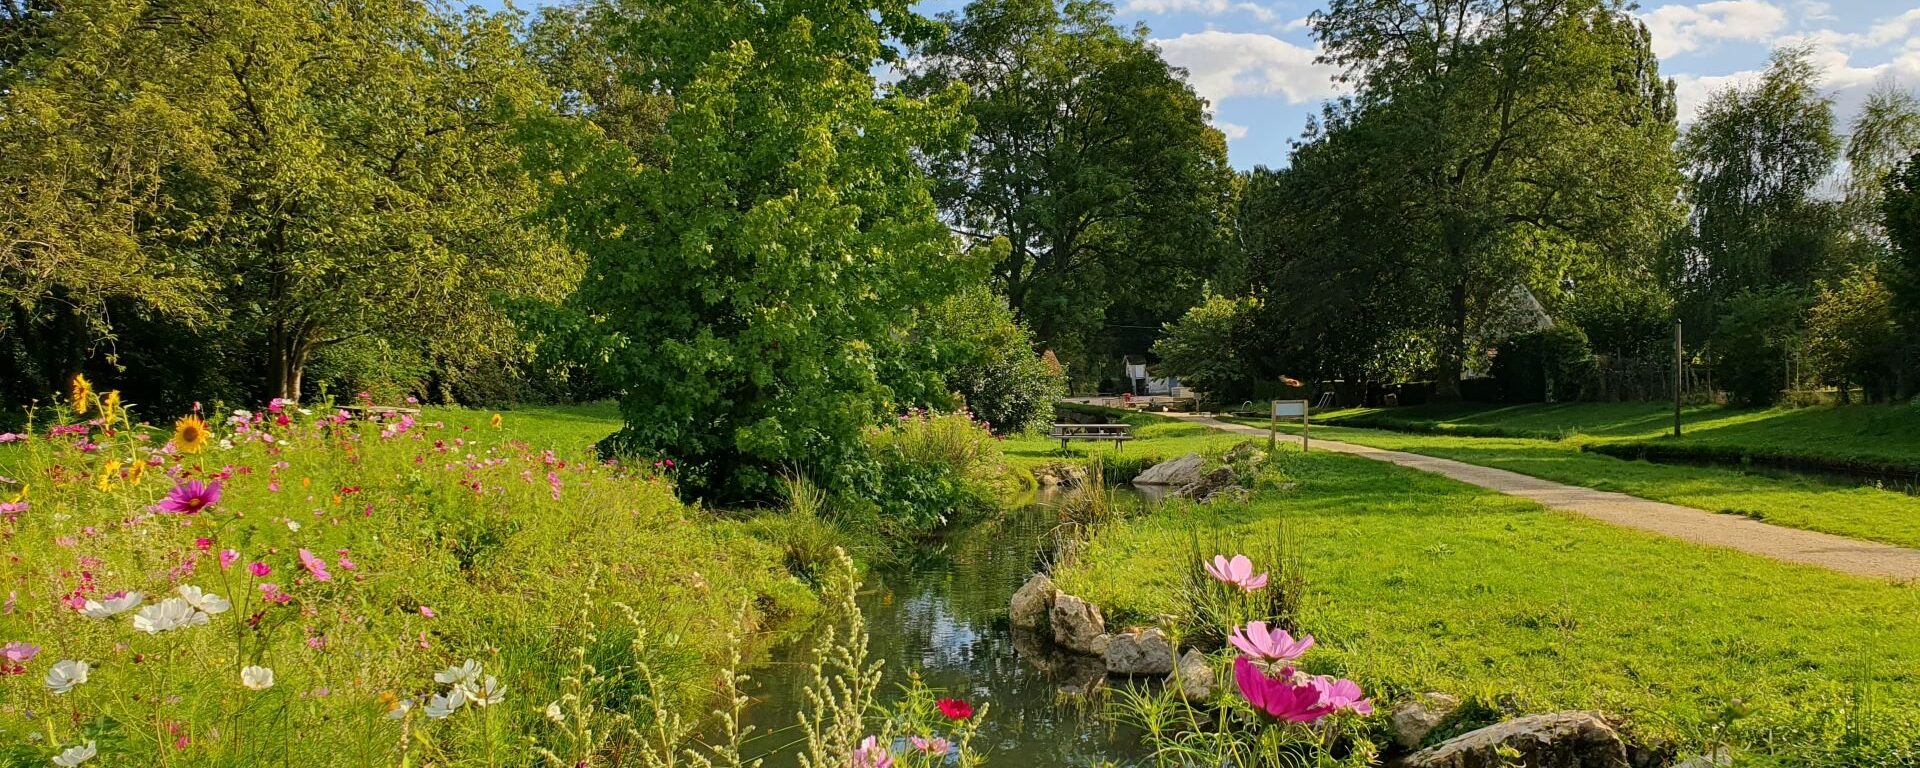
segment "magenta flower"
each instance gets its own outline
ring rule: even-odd
[[[218,557],[221,570],[228,570],[240,557],[239,553],[235,550],[229,548],[221,550]]]
[[[251,574],[256,577],[264,577],[270,574],[272,570],[268,564],[256,561],[249,564],[248,569]]]
[[[213,543],[212,539],[205,537],[198,537],[195,541],[195,548],[201,551],[206,551],[210,549]]]
[[[29,502],[25,501],[20,501],[16,502],[0,502],[0,518],[11,520],[28,510],[30,506]]]
[[[437,615],[435,611],[430,607],[425,605],[420,605],[418,609],[420,616],[427,618],[435,618]]]
[[[851,768],[891,768],[893,761],[885,746],[881,745],[876,736],[866,736],[851,756]]]
[[[195,514],[217,503],[221,496],[221,481],[217,480],[209,484],[203,484],[196,480],[191,480],[175,487],[156,507],[160,511],[179,514]]]
[[[1257,709],[1275,718],[1292,722],[1313,722],[1331,713],[1334,709],[1326,704],[1324,692],[1314,679],[1299,674],[1290,668],[1282,669],[1278,677],[1269,676],[1244,655],[1235,659],[1234,675],[1236,684],[1243,697]]]
[[[1267,584],[1269,575],[1266,571],[1254,576],[1252,562],[1247,556],[1237,554],[1230,559],[1223,555],[1216,555],[1211,563],[1205,564],[1205,569],[1208,574],[1220,582],[1238,587],[1247,592],[1258,590]]]
[[[0,658],[15,663],[24,663],[33,659],[41,650],[39,646],[22,642],[10,642],[0,647]]]
[[[1262,661],[1289,661],[1297,659],[1315,644],[1314,637],[1308,635],[1296,641],[1289,633],[1281,629],[1268,630],[1267,623],[1262,621],[1252,621],[1242,628],[1235,629],[1229,639],[1234,646],[1249,656]]]
[[[1351,711],[1363,716],[1373,714],[1373,708],[1369,699],[1363,698],[1363,693],[1357,683],[1346,679],[1335,679],[1325,676],[1315,678],[1316,684],[1322,686],[1326,696],[1325,703],[1337,711]]]
[[[259,585],[263,600],[277,604],[285,604],[292,601],[292,596],[281,590],[277,584],[269,583],[264,583]]]
[[[302,564],[316,581],[331,581],[331,575],[327,570],[325,562],[312,554],[309,550],[303,548],[298,551],[299,558]]]

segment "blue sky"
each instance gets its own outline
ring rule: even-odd
[[[1662,57],[1664,74],[1677,80],[1683,123],[1711,91],[1756,74],[1776,44],[1809,44],[1825,69],[1841,121],[1850,121],[1865,93],[1884,80],[1920,92],[1920,0],[1711,0],[1704,2],[1665,2],[1650,0],[1638,12],[1653,32],[1656,52]],[[1215,124],[1228,136],[1231,162],[1238,168],[1285,165],[1289,140],[1296,137],[1322,100],[1337,93],[1329,69],[1319,64],[1305,18],[1322,4],[1316,0],[1113,0],[1121,24],[1146,23],[1169,61],[1188,70],[1193,87],[1213,104]],[[928,0],[920,7],[929,14],[960,7],[965,0]],[[520,6],[545,4],[537,0],[517,0]]]

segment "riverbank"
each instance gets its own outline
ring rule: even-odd
[[[1707,751],[1720,731],[1756,764],[1835,766],[1906,760],[1920,710],[1906,704],[1920,688],[1904,671],[1920,661],[1920,633],[1901,617],[1920,606],[1920,592],[1623,530],[1409,470],[1347,456],[1301,453],[1283,443],[1267,471],[1286,478],[1287,489],[1260,492],[1248,503],[1168,504],[1152,514],[1113,525],[1054,575],[1062,589],[1102,605],[1116,624],[1187,612],[1182,595],[1194,541],[1253,552],[1284,540],[1307,585],[1299,626],[1322,641],[1311,671],[1351,677],[1388,703],[1427,690],[1469,698],[1485,719],[1563,709],[1599,709],[1623,720],[1632,740],[1685,753]],[[1722,713],[1737,699],[1753,713],[1722,724]],[[1157,451],[1150,439],[1127,450]]]

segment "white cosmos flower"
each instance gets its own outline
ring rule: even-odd
[[[465,688],[455,687],[445,694],[436,694],[429,699],[424,708],[427,716],[433,719],[443,719],[447,717],[466,703],[466,697]]]
[[[97,752],[94,741],[88,741],[86,744],[68,748],[52,759],[53,764],[62,768],[73,768],[85,762],[95,756]]]
[[[63,660],[54,664],[45,677],[44,683],[51,693],[62,694],[69,692],[75,687],[88,681],[89,667],[87,661]]]
[[[231,602],[225,598],[213,593],[207,592],[196,586],[190,585],[181,585],[178,590],[182,598],[194,608],[211,615],[216,615],[231,609]]]
[[[463,664],[443,669],[435,674],[434,678],[437,682],[459,686],[469,685],[479,680],[483,672],[481,663],[469,658]]]
[[[467,697],[477,706],[490,706],[504,701],[504,691],[494,676],[488,675],[480,682],[460,687]]]
[[[250,665],[243,668],[240,672],[241,683],[244,687],[257,691],[261,691],[271,688],[274,684],[274,671],[270,668]]]
[[[544,711],[545,716],[553,722],[558,724],[565,722],[565,716],[558,701],[553,701],[548,704]]]
[[[178,597],[172,597],[150,606],[143,608],[137,613],[133,623],[135,629],[152,635],[186,627],[207,624],[210,620],[209,615],[198,610],[186,600]]]
[[[289,519],[286,524],[290,531],[297,532],[301,529],[301,524],[297,521]]]
[[[388,713],[388,718],[397,720],[404,718],[407,714],[415,705],[415,700],[411,697],[398,700],[393,708]]]
[[[143,592],[131,591],[116,597],[111,597],[103,601],[87,600],[81,610],[82,614],[91,618],[101,619],[108,618],[136,607],[140,605],[144,598]]]

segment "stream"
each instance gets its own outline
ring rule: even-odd
[[[1144,765],[1147,752],[1134,731],[1107,723],[1099,698],[1086,702],[1057,692],[1072,676],[1042,671],[1026,654],[1017,653],[1006,615],[1011,594],[1038,570],[1049,553],[1050,535],[1059,520],[1050,495],[1043,494],[997,518],[964,527],[920,547],[903,565],[870,573],[857,600],[868,624],[870,657],[883,660],[882,702],[896,700],[910,670],[941,695],[989,706],[973,745],[988,765],[1009,768],[1073,768]],[[812,656],[811,638],[800,638],[772,648],[769,663],[754,669],[747,691],[754,701],[746,720],[755,727],[743,752],[766,758],[765,768],[795,767],[802,737],[797,722]],[[1120,503],[1142,503],[1123,490]]]

